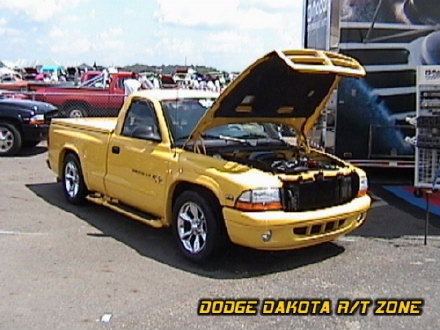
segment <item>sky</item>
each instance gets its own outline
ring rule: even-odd
[[[0,60],[6,63],[27,64],[46,61],[51,59],[67,66],[84,63],[111,66],[124,66],[138,63],[150,65],[200,65],[211,66],[220,70],[240,71],[260,57],[274,49],[291,49],[302,48],[302,30],[303,0],[0,0]]]

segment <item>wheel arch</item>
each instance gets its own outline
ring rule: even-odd
[[[2,122],[7,124],[14,125],[16,129],[21,133],[19,134],[23,134],[23,129],[22,124],[18,118],[8,117],[0,117],[0,123],[2,123]]]
[[[64,162],[68,154],[72,154],[78,158],[79,164],[81,168],[83,175],[84,182],[87,188],[89,186],[87,180],[88,182],[87,177],[82,160],[77,149],[72,146],[67,146],[63,148],[62,148],[59,154],[58,161],[58,176],[61,180],[63,173]]]
[[[166,209],[166,214],[167,224],[170,225],[172,224],[172,211],[175,203],[178,196],[185,191],[195,191],[199,193],[203,197],[207,198],[212,201],[216,212],[220,212],[219,213],[222,219],[223,217],[222,210],[222,206],[219,198],[212,189],[202,185],[186,181],[179,181],[174,184],[170,191],[168,195]],[[224,225],[224,221],[222,221],[222,228]]]

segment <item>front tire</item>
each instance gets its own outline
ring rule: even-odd
[[[176,200],[173,209],[173,231],[178,247],[185,257],[195,262],[200,262],[205,260],[214,253],[218,251],[224,240],[221,228],[221,215],[214,206],[215,202],[194,191],[184,191]]]
[[[22,145],[22,137],[20,133],[17,128],[13,125],[8,123],[0,123],[0,156],[5,155],[13,155],[17,153],[20,149]]]
[[[78,205],[85,203],[85,198],[88,193],[88,191],[84,181],[79,159],[76,155],[69,153],[65,158],[63,165],[63,175],[62,179],[64,195],[68,202]]]

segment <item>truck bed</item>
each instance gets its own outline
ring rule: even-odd
[[[108,133],[112,133],[116,126],[117,118],[108,117],[110,118],[78,118],[54,119],[52,122],[53,124],[76,129],[97,132]]]
[[[59,118],[53,120],[51,125],[49,134],[50,138],[49,159],[52,167],[57,174],[58,178],[61,178],[63,174],[61,170],[65,152],[71,151],[78,155],[81,155],[81,159],[88,159],[82,165],[84,174],[84,178],[89,188],[93,191],[105,191],[104,182],[104,178],[107,166],[107,155],[109,142],[111,135],[115,129],[118,118]]]

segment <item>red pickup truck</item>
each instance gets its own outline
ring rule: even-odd
[[[119,73],[103,74],[85,82],[81,85],[76,87],[64,87],[66,86],[40,88],[36,90],[35,99],[41,101],[53,104],[58,107],[60,116],[75,117],[84,117],[91,116],[104,117],[117,116],[120,109],[124,101],[124,80],[131,78],[132,72],[117,72]]]

